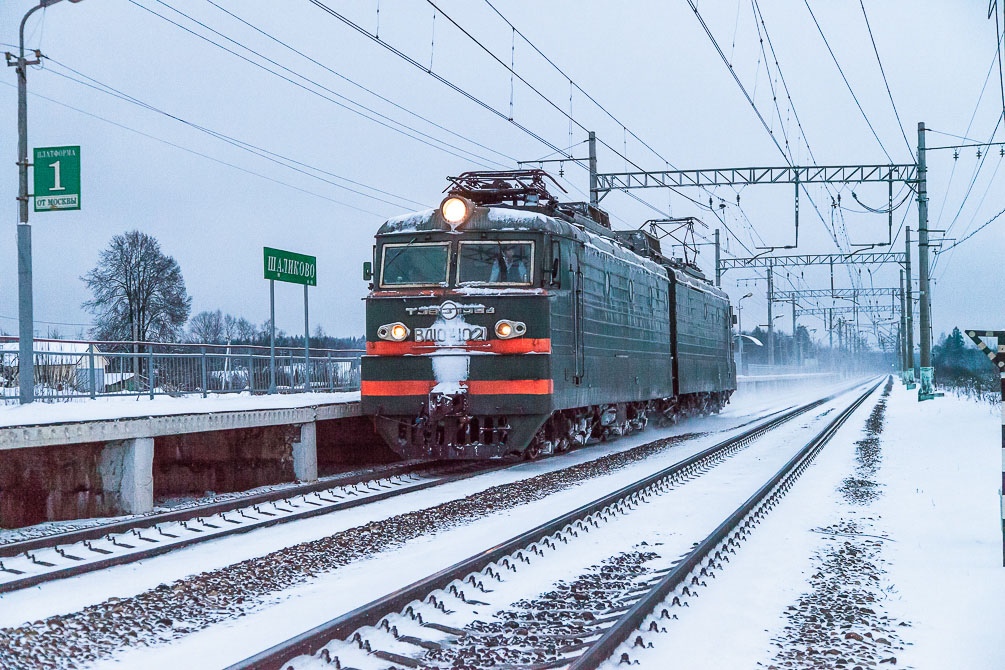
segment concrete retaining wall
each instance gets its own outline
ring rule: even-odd
[[[165,436],[155,438],[153,469],[153,492],[155,496],[202,495],[210,491],[218,493],[244,490],[260,486],[294,480],[292,445],[300,436],[300,426],[288,425]]]
[[[23,426],[0,429],[0,527],[17,527],[49,521],[150,512],[156,496],[201,496],[209,492],[230,492],[296,480],[307,481],[357,465],[388,463],[399,459],[377,436],[369,418],[359,416],[358,402],[338,405],[200,415],[168,416],[45,426]],[[85,441],[73,437],[93,434],[105,439]]]
[[[152,483],[153,439],[102,443],[90,443],[0,452],[0,526],[9,528],[30,525],[43,522],[123,514],[144,511],[152,506]]]

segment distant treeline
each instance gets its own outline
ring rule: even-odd
[[[958,328],[954,328],[951,334],[942,336],[941,343],[933,347],[932,358],[937,383],[957,390],[966,395],[994,403],[1000,401],[1000,378],[998,372],[983,353],[971,344]]]

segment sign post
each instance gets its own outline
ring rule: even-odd
[[[1002,525],[1003,566],[1005,566],[1005,331],[967,330],[967,335],[989,359],[995,367],[1000,376],[1002,423],[1002,487],[999,491],[1001,509]],[[981,337],[994,338],[997,345],[993,350],[982,341]]]
[[[270,384],[268,390],[268,394],[276,394],[275,369],[275,281],[270,279]]]
[[[309,329],[308,306],[308,285],[304,283],[304,310],[305,332],[305,349],[304,353],[305,361],[304,388],[304,392],[311,392],[311,375],[310,366],[309,343]]]
[[[275,281],[302,284],[304,288],[304,313],[305,323],[304,358],[305,362],[304,381],[304,391],[311,390],[310,372],[308,292],[308,286],[317,286],[316,267],[316,257],[272,248],[264,247],[264,278],[270,279],[270,304],[271,326],[270,363],[270,383],[269,394],[276,393],[275,376],[275,296],[274,287]],[[291,387],[293,379],[293,370],[291,364]]]
[[[79,210],[81,197],[80,174],[80,146],[75,146],[34,148],[33,153],[34,181],[34,212],[41,212],[63,210]]]

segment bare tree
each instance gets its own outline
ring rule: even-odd
[[[225,335],[224,330],[224,318],[220,309],[215,311],[203,311],[192,317],[188,327],[189,335],[188,339],[193,343],[220,344],[224,342]]]
[[[222,331],[223,338],[227,344],[231,344],[238,336],[238,320],[230,314],[226,314],[223,318]]]
[[[243,343],[254,343],[258,335],[256,326],[243,317],[240,317],[236,323],[236,336],[237,340]]]
[[[164,254],[155,238],[139,231],[132,231],[113,237],[108,247],[100,253],[98,265],[82,278],[94,296],[82,305],[95,316],[95,326],[91,332],[95,338],[108,340],[128,340],[169,341],[177,338],[187,320],[191,307],[191,300],[186,291],[180,267],[173,258]]]

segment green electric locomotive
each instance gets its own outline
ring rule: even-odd
[[[373,282],[366,303],[366,353],[361,364],[362,411],[375,417],[377,430],[395,452],[408,459],[482,459],[518,455],[530,458],[566,450],[574,444],[642,429],[650,419],[669,423],[688,415],[719,411],[737,386],[731,346],[732,315],[726,294],[712,286],[694,266],[663,256],[657,237],[645,231],[612,231],[606,212],[585,203],[560,203],[547,190],[543,171],[469,172],[454,178],[441,208],[390,219],[377,231],[373,263],[366,264],[364,275]]]

